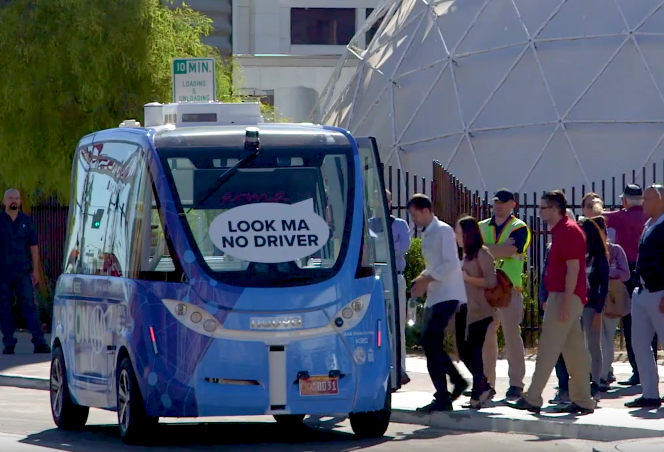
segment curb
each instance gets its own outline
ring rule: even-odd
[[[630,441],[611,445],[602,445],[593,447],[593,452],[652,452],[664,450],[664,439],[658,439]]]
[[[50,389],[50,382],[48,378],[28,377],[23,376],[3,375],[0,374],[0,387],[13,387],[25,389],[29,389],[49,391]]]
[[[393,409],[391,421],[396,423],[413,424],[450,430],[482,432],[487,431],[499,433],[514,433],[531,435],[579,439],[593,441],[610,442],[632,440],[636,438],[662,438],[662,430],[658,430],[590,424],[577,424],[569,421],[563,422],[542,417],[530,420],[500,418],[490,415],[484,415],[480,412],[458,411],[447,413],[438,412],[430,414],[420,413],[408,410]],[[594,452],[615,452],[620,449],[599,449]],[[664,450],[660,444],[660,450]]]

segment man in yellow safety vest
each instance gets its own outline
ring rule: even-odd
[[[496,268],[501,268],[509,277],[514,287],[511,300],[508,306],[497,310],[492,323],[487,332],[483,350],[483,362],[486,376],[492,387],[495,387],[496,373],[496,366],[498,351],[497,335],[498,327],[502,326],[509,369],[508,373],[510,386],[506,394],[506,400],[517,400],[523,392],[525,372],[525,352],[520,327],[523,317],[522,276],[527,248],[531,241],[531,233],[525,222],[512,215],[516,205],[514,194],[505,188],[497,191],[493,199],[493,217],[480,222],[480,229],[485,243],[496,260]]]

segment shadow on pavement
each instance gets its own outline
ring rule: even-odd
[[[401,432],[398,424],[392,424],[389,433],[396,436],[387,436],[377,439],[359,439],[350,433],[336,430],[346,418],[326,418],[320,419],[316,417],[306,419],[303,427],[287,428],[274,423],[237,423],[233,422],[160,424],[147,445],[139,447],[126,446],[122,443],[116,425],[95,425],[87,427],[83,430],[68,432],[56,429],[51,429],[29,435],[19,442],[29,445],[43,447],[49,450],[59,450],[71,452],[115,452],[119,450],[177,450],[198,451],[209,450],[212,445],[215,451],[237,451],[241,445],[246,452],[267,450],[297,452],[339,452],[351,450],[361,450],[388,442],[397,441],[431,439],[458,433],[425,427],[412,431]]]
[[[17,332],[14,337],[18,340],[14,355],[4,355],[0,354],[0,374],[10,372],[15,368],[32,365],[50,363],[51,359],[51,354],[33,354],[33,345],[31,341],[31,334],[24,332]],[[48,377],[48,370],[45,375],[33,375],[35,376]],[[46,335],[46,340],[50,343],[50,335]],[[0,343],[0,352],[3,346]]]

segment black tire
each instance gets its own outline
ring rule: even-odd
[[[117,408],[119,429],[121,438],[126,444],[137,445],[146,444],[152,437],[152,431],[158,425],[159,417],[149,417],[146,413],[143,399],[130,359],[126,357],[122,359],[118,369],[116,385],[117,393]]]
[[[78,430],[83,428],[88,420],[89,408],[75,404],[72,400],[68,387],[66,367],[63,353],[61,347],[57,346],[53,351],[52,356],[50,375],[50,402],[52,415],[54,422],[58,428],[65,430]]]
[[[306,415],[302,414],[293,414],[291,415],[275,415],[273,416],[275,420],[279,425],[283,425],[285,427],[297,427],[301,426]]]
[[[391,413],[391,392],[387,391],[385,404],[385,408],[377,411],[356,413],[350,413],[349,418],[352,429],[356,436],[362,438],[379,438],[385,435],[390,423]]]

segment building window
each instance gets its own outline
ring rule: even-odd
[[[379,18],[371,28],[366,32],[366,36],[365,38],[366,42],[365,47],[368,48],[376,34],[378,30],[381,25],[384,18],[384,14],[383,17]],[[365,20],[370,16],[374,9],[375,8],[367,8],[366,13]]]
[[[291,44],[298,45],[347,45],[355,34],[356,9],[352,8],[291,8]]]

